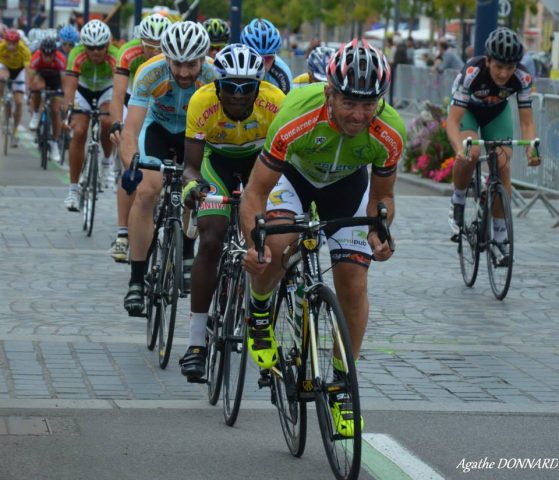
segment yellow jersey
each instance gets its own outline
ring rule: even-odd
[[[31,53],[29,49],[22,40],[19,41],[15,50],[13,51],[8,50],[8,43],[3,39],[0,43],[0,63],[10,70],[15,70],[23,68],[29,65],[31,57]]]
[[[259,88],[259,92],[254,104],[253,111],[249,117],[241,121],[235,121],[226,116],[216,92],[214,83],[207,84],[196,91],[191,98],[188,106],[185,136],[190,139],[204,141],[209,148],[226,157],[247,157],[259,152],[263,146],[269,126],[279,110],[285,96],[281,90],[268,82],[262,81]]]
[[[294,78],[293,81],[293,88],[300,87],[310,84],[310,79],[309,74],[308,72],[301,74]]]

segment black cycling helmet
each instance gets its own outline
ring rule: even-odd
[[[381,51],[369,44],[367,40],[354,38],[351,42],[341,46],[329,63],[327,71],[327,79],[336,91],[350,97],[362,99],[377,99],[383,96],[389,88],[391,80],[391,69],[385,56]]]
[[[219,18],[210,18],[206,20],[202,24],[208,33],[210,40],[210,44],[219,44],[223,43],[227,44],[230,39],[230,28],[228,24],[223,20]]]
[[[40,50],[46,55],[50,55],[54,53],[56,51],[57,47],[56,39],[51,37],[46,37],[41,41],[40,46]]]
[[[500,27],[491,32],[485,43],[486,55],[491,58],[504,63],[517,63],[523,58],[524,48],[522,42],[518,34],[509,28],[504,27]]]

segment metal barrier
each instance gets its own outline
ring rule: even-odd
[[[547,194],[559,195],[559,81],[542,78],[534,81],[535,91],[532,96],[533,100],[533,111],[537,134],[541,140],[541,148],[542,164],[538,167],[528,167],[524,150],[515,148],[511,162],[511,177],[513,185],[537,190],[535,195],[528,204],[520,194],[513,195],[513,201],[523,204],[518,216],[524,216],[537,201],[541,200],[554,218],[559,216],[559,211],[548,201]],[[429,69],[416,67],[409,65],[398,65],[394,81],[394,106],[407,115],[419,113],[425,100],[441,107],[450,95],[453,83],[459,71],[453,70],[446,70],[441,74],[433,72]],[[519,120],[515,97],[510,97],[513,114],[514,132],[520,132]],[[559,221],[554,226],[559,226]]]

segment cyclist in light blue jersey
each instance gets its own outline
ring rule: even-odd
[[[186,111],[191,97],[199,87],[214,80],[214,70],[205,60],[210,44],[209,36],[201,24],[187,21],[175,23],[166,30],[161,39],[162,54],[152,58],[138,69],[134,81],[132,95],[128,105],[128,113],[122,133],[121,154],[123,163],[128,169],[135,154],[139,153],[141,158],[150,158],[156,161],[172,158],[173,152],[180,164],[184,159],[184,135],[186,124]],[[145,305],[143,287],[143,282],[147,254],[153,231],[153,210],[162,187],[162,173],[149,171],[144,173],[131,209],[128,220],[131,266],[131,277],[128,290],[123,305],[131,316],[142,316]],[[194,242],[184,237],[185,279],[184,291],[189,289],[190,266],[192,262]],[[125,170],[122,179],[122,187],[130,194],[134,192],[143,175],[136,174],[134,183],[130,179],[130,170]]]
[[[286,94],[291,90],[293,81],[291,70],[285,62],[277,53],[280,49],[282,44],[281,36],[277,28],[268,20],[254,18],[242,31],[240,37],[241,42],[255,49],[263,58],[266,71],[264,80],[278,87]]]

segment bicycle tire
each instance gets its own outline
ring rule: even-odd
[[[477,186],[475,181],[472,181],[468,187],[466,193],[464,209],[464,224],[460,230],[459,237],[458,250],[461,273],[466,286],[472,287],[476,281],[479,268],[480,257],[479,238],[482,215],[482,207],[479,199],[480,197]]]
[[[68,131],[64,130],[60,136],[60,146],[61,156],[60,165],[63,165],[65,161],[66,156],[69,149],[70,141],[69,135]]]
[[[152,241],[153,245],[149,253],[147,261],[147,269],[144,278],[144,282],[146,305],[146,340],[148,350],[152,351],[156,345],[159,331],[160,311],[161,300],[158,288],[161,269],[161,247],[157,234],[157,230],[154,230],[155,237]]]
[[[490,187],[490,202],[487,209],[487,222],[486,226],[487,238],[487,248],[486,248],[488,272],[491,288],[494,295],[498,300],[502,300],[506,297],[511,283],[512,275],[514,253],[513,220],[509,197],[503,185],[499,183]],[[496,243],[493,239],[494,237],[493,226],[493,215],[492,208],[495,204],[497,199],[501,202],[504,218],[507,236],[507,241],[504,243],[508,249],[508,262],[504,265],[498,265],[498,260],[496,252]]]
[[[182,232],[180,223],[177,221],[172,221],[169,227],[165,229],[164,242],[164,246],[162,252],[161,291],[161,299],[159,312],[160,314],[158,344],[159,365],[161,369],[165,369],[169,360],[172,348],[180,287],[182,280]]]
[[[241,265],[241,257],[233,265],[234,276],[231,282],[231,287],[224,325],[225,334],[223,376],[222,384],[223,398],[223,410],[225,422],[228,426],[233,426],[237,419],[241,404],[245,378],[248,348],[247,349],[246,310],[246,302],[248,301],[247,276]]]
[[[41,115],[41,119],[39,127],[39,145],[40,151],[41,167],[43,170],[47,170],[49,147],[48,136],[49,127],[48,116],[45,110]]]
[[[11,104],[12,103],[8,102],[4,104],[4,135],[3,152],[5,156],[7,156],[11,133]],[[7,85],[5,88],[9,88]]]
[[[290,453],[296,457],[300,457],[304,452],[306,444],[307,428],[307,407],[306,402],[300,401],[298,388],[302,383],[299,376],[306,374],[306,361],[302,358],[304,346],[299,346],[292,333],[291,326],[295,324],[294,315],[294,303],[287,297],[292,294],[288,291],[286,277],[284,277],[277,292],[273,312],[273,321],[275,338],[278,345],[278,366],[271,371],[272,379],[272,399],[277,409],[283,434]]]
[[[340,480],[357,479],[359,474],[361,458],[361,416],[359,394],[356,371],[347,328],[340,305],[333,291],[323,284],[319,284],[308,294],[309,314],[315,317],[316,349],[311,358],[316,355],[317,363],[312,365],[315,393],[315,399],[318,421],[325,450],[331,468],[336,478]],[[353,436],[343,436],[337,433],[330,405],[332,392],[345,394],[344,404],[351,403],[353,412]],[[342,377],[334,378],[333,355],[336,348],[346,369]],[[333,332],[337,338],[335,341]]]
[[[93,230],[98,184],[98,150],[96,146],[92,146],[88,153],[89,157],[87,161],[88,170],[87,171],[87,178],[85,186],[82,191],[83,205],[83,227],[88,237],[91,236]]]
[[[208,400],[211,405],[216,405],[220,395],[223,376],[224,354],[224,318],[228,295],[230,280],[231,277],[227,254],[222,254],[218,267],[217,284],[213,294],[209,312],[207,331],[207,352],[206,375],[208,396]]]

